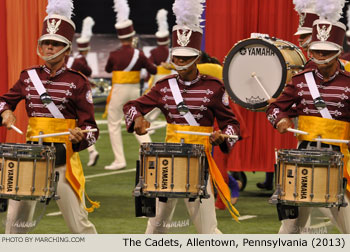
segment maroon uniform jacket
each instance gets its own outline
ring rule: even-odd
[[[26,70],[35,69],[44,87],[57,107],[66,119],[77,119],[77,126],[84,130],[88,127],[93,128],[97,128],[93,111],[94,111],[90,86],[85,76],[73,70],[63,67],[57,71],[55,77],[50,77],[51,70],[44,65],[42,66],[36,66],[22,71],[19,79],[11,89],[5,94],[0,97],[0,114],[5,110],[9,109],[14,111],[18,103],[23,99],[25,100],[25,105],[28,117],[44,117],[53,118],[53,116],[47,108],[43,104],[36,89],[33,84]],[[99,132],[90,132],[84,140],[77,144],[73,144],[73,151],[79,151],[85,149],[96,142]]]
[[[105,71],[109,73],[113,71],[123,71],[129,64],[132,58],[135,49],[130,45],[123,45],[118,49],[110,53],[107,63],[105,67]],[[140,71],[142,67],[143,68],[147,69],[147,71],[151,74],[156,74],[156,70],[157,72],[156,66],[152,64],[142,51],[140,51],[139,57],[136,63],[132,69],[130,70],[133,71]]]
[[[159,66],[162,62],[166,62],[168,58],[169,54],[169,49],[167,45],[160,45],[150,51],[150,55],[149,59],[156,65]]]
[[[271,103],[266,111],[268,120],[276,127],[276,125],[282,118],[286,118],[290,116],[290,110],[289,110],[294,103],[297,104],[295,108],[297,115],[304,115],[321,117],[321,115],[315,106],[304,76],[304,73],[308,72],[312,72],[321,97],[325,102],[330,113],[335,120],[338,120],[350,122],[350,74],[340,69],[339,63],[336,72],[329,81],[325,82],[323,81],[323,77],[318,70],[309,68],[293,76],[292,83],[286,85],[282,93],[275,102]]]
[[[200,126],[213,126],[215,117],[217,119],[218,125],[224,134],[235,134],[239,135],[239,123],[236,119],[229,105],[229,99],[227,94],[221,81],[213,77],[198,74],[198,76],[193,82],[183,82],[178,75],[170,75],[157,82],[148,93],[137,99],[127,102],[123,107],[128,132],[134,132],[134,120],[137,116],[146,114],[156,107],[158,107],[166,117],[167,123],[172,124],[188,125],[187,121],[179,113],[169,85],[168,80],[176,77],[184,102],[187,106]],[[228,152],[234,146],[234,141],[227,140],[220,146],[224,152]]]
[[[86,58],[82,55],[80,54],[74,58],[74,61],[71,67],[71,69],[78,71],[82,73],[87,77],[90,77],[92,72],[92,71],[88,64]]]

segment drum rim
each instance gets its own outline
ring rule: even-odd
[[[276,47],[276,46],[262,39],[247,39],[237,43],[233,46],[228,54],[225,59],[223,70],[223,77],[224,85],[226,90],[230,96],[236,103],[245,108],[252,110],[258,110],[263,108],[269,105],[267,101],[255,104],[251,104],[244,102],[235,95],[232,90],[230,84],[229,86],[229,81],[228,72],[231,61],[235,54],[244,47],[258,42],[264,45],[270,49],[275,52],[282,66],[286,66],[285,60],[281,52]],[[277,98],[281,93],[285,87],[287,75],[287,71],[284,69],[282,72],[282,79],[280,84],[276,92],[272,96],[272,98]],[[284,41],[278,39],[275,41]]]

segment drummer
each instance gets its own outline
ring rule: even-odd
[[[27,114],[29,118],[29,123],[27,131],[27,141],[31,136],[38,135],[40,131],[45,134],[69,131],[69,136],[47,138],[42,140],[56,143],[56,166],[55,171],[59,172],[59,178],[57,192],[60,198],[56,202],[71,233],[96,233],[95,227],[88,219],[88,212],[92,211],[94,207],[98,207],[98,203],[94,202],[92,208],[86,208],[85,203],[85,179],[79,157],[78,152],[94,144],[98,137],[98,132],[83,133],[81,130],[97,128],[94,116],[94,111],[90,86],[85,76],[76,71],[67,68],[64,59],[70,52],[76,25],[70,19],[72,4],[71,0],[61,0],[57,3],[50,0],[47,8],[48,16],[44,19],[42,33],[38,41],[38,55],[46,62],[41,66],[36,66],[23,70],[20,75],[19,79],[11,89],[0,97],[0,111],[2,124],[8,128],[15,124],[16,120],[13,112],[20,101],[25,100]],[[25,200],[19,201],[10,200],[8,211],[6,233],[17,233],[21,231],[11,224],[16,222],[18,216],[29,215],[35,205],[30,201]],[[65,11],[65,7],[70,8]]]
[[[292,83],[288,84],[277,100],[271,103],[266,111],[268,119],[275,128],[281,133],[285,133],[289,127],[293,127],[289,110],[294,103],[296,104],[296,112],[299,117],[298,122],[299,129],[310,133],[308,135],[298,135],[299,149],[304,149],[315,148],[316,144],[313,139],[320,135],[324,138],[350,139],[348,127],[350,126],[350,106],[346,99],[350,94],[350,75],[340,68],[338,57],[342,50],[342,45],[345,32],[345,26],[339,22],[332,23],[324,19],[319,19],[313,22],[312,41],[308,49],[311,59],[316,65],[315,69],[309,68],[293,76]],[[287,219],[283,220],[279,233],[299,233],[303,231],[311,211],[311,207],[299,207],[299,216],[295,219]],[[350,233],[350,206],[337,208],[330,208],[331,216],[340,232],[345,233]],[[344,201],[349,202],[349,196],[350,184],[348,169],[349,152],[346,144],[335,144],[331,146],[333,151],[342,151],[345,157],[344,176],[348,179],[346,200]],[[328,39],[321,31],[327,31]],[[329,147],[329,144],[324,144],[325,147]],[[312,84],[313,80],[317,84]],[[338,130],[333,130],[335,126]]]
[[[185,143],[194,144],[202,144],[206,146],[206,153],[210,152],[211,145],[219,145],[225,153],[232,149],[237,140],[224,138],[221,133],[232,135],[239,135],[239,124],[229,106],[227,94],[221,81],[213,77],[198,74],[197,64],[199,61],[202,32],[198,22],[184,25],[183,6],[176,0],[173,8],[177,18],[178,25],[173,27],[172,38],[173,43],[172,52],[172,62],[178,74],[168,76],[157,82],[155,86],[145,95],[124,105],[125,120],[128,132],[135,132],[140,135],[146,134],[146,129],[151,124],[142,117],[157,106],[165,116],[168,123],[167,130],[166,142],[178,143],[183,139]],[[209,182],[207,188],[211,198],[192,201],[185,199],[186,206],[198,233],[221,233],[217,228],[217,224],[212,186]],[[156,217],[149,219],[146,233],[166,233],[167,229],[162,224],[169,221],[176,204],[176,199],[168,197],[167,202],[157,202]],[[220,193],[232,211],[236,209],[230,204],[230,192],[219,171],[214,165],[209,167],[210,177],[216,184]],[[209,138],[208,137],[182,134],[175,134],[176,130],[198,131],[205,132],[213,132]],[[189,0],[198,10],[203,8],[199,0]],[[212,128],[216,117],[220,130],[214,132]],[[206,155],[211,163],[213,157]],[[200,17],[200,13],[192,14]]]

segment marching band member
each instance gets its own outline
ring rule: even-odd
[[[140,72],[141,68],[145,68],[149,73],[154,74],[156,73],[156,67],[147,58],[142,51],[132,47],[132,40],[135,34],[132,20],[128,19],[130,10],[126,0],[115,0],[115,9],[117,13],[117,22],[115,26],[122,45],[119,49],[110,53],[105,69],[107,73],[112,73],[112,88],[108,100],[108,128],[112,147],[114,155],[114,160],[111,165],[105,166],[105,170],[118,170],[126,167],[126,162],[123,148],[123,144],[121,130],[121,124],[123,117],[123,106],[127,101],[138,98],[140,94]],[[148,134],[142,136],[135,135],[139,143],[148,142],[152,142]]]
[[[25,100],[26,108],[29,119],[29,123],[27,131],[27,140],[41,132],[48,133],[55,133],[69,130],[70,135],[47,138],[42,139],[46,144],[55,143],[56,151],[56,166],[55,171],[59,172],[59,178],[57,192],[60,198],[56,202],[71,233],[96,233],[95,227],[88,219],[88,213],[100,205],[94,201],[92,208],[85,208],[85,179],[79,157],[78,152],[94,144],[98,136],[98,132],[81,133],[83,129],[97,128],[95,120],[90,86],[85,76],[66,67],[65,58],[70,52],[76,25],[70,19],[73,7],[72,0],[49,0],[47,11],[48,15],[44,20],[42,34],[38,41],[37,53],[46,63],[41,66],[36,66],[22,71],[18,81],[8,92],[0,97],[0,109],[2,124],[8,128],[15,123],[16,119],[12,111],[21,100]],[[26,211],[30,212],[34,204],[27,204],[27,200],[18,201],[10,200],[6,228],[6,233],[15,233],[22,232],[15,227],[16,219]]]
[[[125,120],[128,131],[143,135],[150,124],[143,116],[156,107],[160,109],[165,116],[168,124],[167,129],[166,142],[179,143],[181,139],[190,144],[203,144],[206,149],[206,153],[209,163],[209,181],[213,182],[223,200],[235,218],[239,214],[230,202],[230,192],[210,153],[211,145],[219,145],[224,152],[229,152],[237,140],[224,138],[220,132],[231,135],[239,135],[239,124],[229,106],[229,99],[221,81],[209,76],[199,74],[197,67],[199,61],[202,31],[199,25],[199,21],[203,8],[200,0],[176,0],[172,8],[177,18],[177,25],[173,27],[172,38],[173,44],[171,52],[172,62],[178,74],[168,76],[162,79],[145,95],[124,105]],[[198,233],[222,233],[218,230],[214,202],[212,183],[208,183],[207,191],[211,195],[209,199],[184,200],[188,211]],[[157,204],[156,217],[149,219],[146,233],[166,233],[167,229],[163,224],[171,219],[172,213],[176,205],[177,199],[168,198],[166,203],[159,200]],[[176,130],[185,130],[205,132],[212,132],[211,136],[207,137],[175,133]],[[220,130],[213,132],[214,119],[217,119]]]
[[[93,19],[90,17],[86,17],[83,21],[81,36],[76,40],[79,53],[76,57],[69,57],[67,64],[67,67],[80,72],[84,74],[86,77],[90,77],[92,73],[92,70],[88,64],[86,57],[89,52],[90,48],[90,41],[92,34],[92,28],[95,24]],[[86,166],[94,166],[97,162],[99,157],[99,153],[96,149],[95,145],[92,145],[87,148],[89,155],[89,160]]]
[[[341,23],[336,21],[341,17],[336,13],[332,15],[319,11],[317,12],[321,18],[313,22],[312,39],[308,49],[312,61],[316,64],[316,68],[308,68],[292,77],[292,83],[288,84],[281,95],[273,102],[269,106],[267,110],[267,118],[280,133],[285,133],[289,127],[293,126],[289,110],[294,103],[296,104],[296,112],[299,117],[298,122],[298,128],[309,133],[309,135],[298,135],[299,149],[311,148],[317,144],[312,140],[318,136],[324,138],[349,139],[349,135],[350,107],[346,97],[350,96],[350,74],[341,69],[338,57],[342,51],[342,47],[345,31],[345,26]],[[299,216],[294,219],[287,219],[283,220],[279,233],[301,233],[307,222],[311,211],[311,207],[299,207]],[[343,233],[350,233],[350,206],[345,207],[335,208],[329,208],[332,221],[335,222],[339,230]],[[349,192],[350,188],[349,179],[349,152],[347,144],[325,144],[325,147],[332,147],[333,151],[341,151],[344,155],[344,175],[348,181],[345,198],[345,202],[349,202]],[[319,1],[322,6],[329,6],[323,1]],[[339,5],[339,12],[342,8],[341,3]],[[314,10],[317,10],[317,4]]]

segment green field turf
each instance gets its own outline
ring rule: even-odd
[[[87,178],[86,188],[90,199],[101,202],[101,207],[94,212],[89,214],[89,218],[95,225],[98,233],[107,234],[143,234],[146,228],[147,218],[136,218],[134,208],[134,199],[132,195],[132,191],[135,183],[135,164],[139,154],[139,147],[136,139],[133,135],[126,132],[124,127],[123,135],[124,149],[127,160],[127,168],[117,172],[104,170],[104,166],[110,164],[114,159],[107,130],[107,124],[99,124],[100,132],[100,137],[97,142],[96,147],[100,154],[99,160],[96,166],[87,168],[88,154],[86,150],[82,151],[80,156],[84,167],[85,175]],[[269,204],[268,200],[271,195],[272,191],[264,191],[257,188],[256,183],[264,180],[265,173],[261,172],[246,172],[248,180],[247,186],[240,196],[236,206],[242,217],[246,218],[238,223],[233,220],[228,211],[217,210],[218,227],[223,233],[230,234],[274,234],[278,232],[280,225],[275,206]],[[47,207],[45,214],[35,229],[30,233],[43,234],[70,233],[64,222],[62,215],[47,216],[47,214],[57,213],[59,210],[53,199]],[[164,142],[165,129],[161,129],[151,136],[153,142]],[[192,225],[186,228],[173,230],[174,232],[187,233],[197,233]],[[185,209],[181,209],[183,203],[178,203],[179,212],[186,213]],[[96,120],[101,120],[101,113],[96,113]],[[103,175],[98,177],[90,177],[98,174]],[[330,232],[337,232],[332,227]]]

